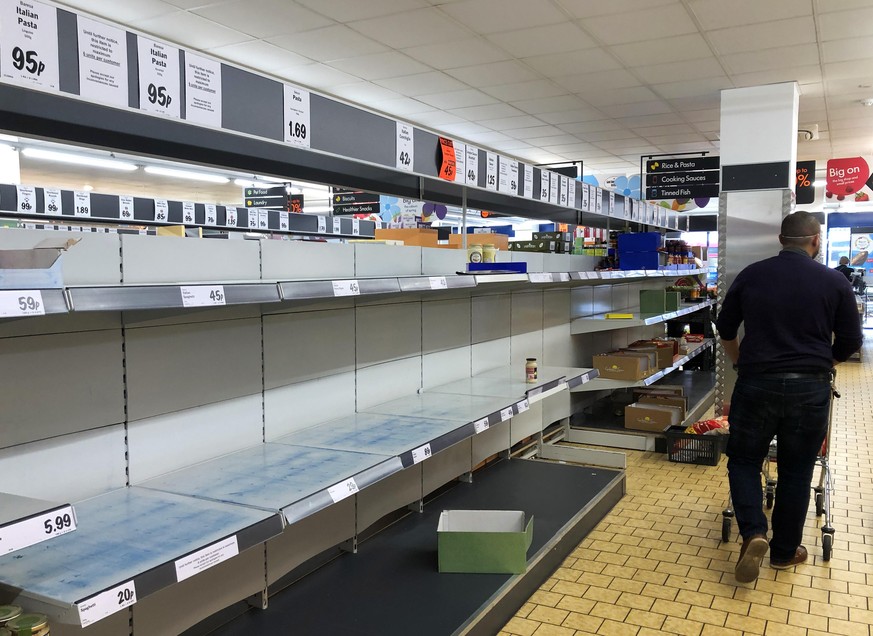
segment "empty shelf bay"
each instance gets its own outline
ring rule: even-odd
[[[441,419],[469,423],[487,417],[496,416],[495,422],[500,421],[500,411],[512,407],[515,400],[508,398],[465,395],[451,395],[427,392],[423,394],[404,397],[365,409],[363,412],[420,418]]]

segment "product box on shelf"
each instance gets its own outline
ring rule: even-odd
[[[681,409],[681,422],[686,417],[687,411],[687,398],[683,396],[664,396],[644,395],[639,397],[636,401],[637,404],[645,404],[662,405],[674,407]]]
[[[630,429],[661,433],[671,426],[675,426],[681,423],[683,418],[681,407],[636,402],[625,407],[625,428]]]
[[[662,245],[662,237],[660,233],[656,232],[646,232],[642,233],[622,233],[617,236],[617,247],[621,255],[627,252],[650,252],[657,251]]]
[[[635,401],[639,399],[642,396],[677,396],[681,397],[685,395],[683,385],[668,385],[659,383],[659,384],[647,387],[638,387],[633,389],[633,396]]]
[[[533,532],[533,516],[525,524],[525,513],[521,511],[483,510],[446,510],[441,513],[438,524],[438,572],[495,573],[519,574],[525,572],[527,565],[527,552],[531,544]]]
[[[569,232],[532,232],[532,239],[535,241],[540,240],[544,240],[562,242],[570,242],[574,240],[573,233]]]
[[[472,244],[478,244],[485,245],[490,244],[494,245],[497,250],[506,250],[510,249],[509,237],[503,233],[468,233],[466,237],[468,246]],[[462,234],[451,234],[449,237],[449,246],[455,248],[462,248],[464,238]]]
[[[60,237],[52,237],[39,242],[31,249],[20,249],[0,250],[0,289],[44,288],[59,288],[64,286],[61,264],[63,253],[80,241],[77,239],[68,239]]]
[[[678,292],[670,292],[663,290],[640,290],[640,313],[645,314],[660,314],[679,310],[681,303],[681,294]]]
[[[649,252],[636,252],[620,253],[619,258],[620,266],[622,270],[629,270],[650,269],[655,270],[659,268],[662,256],[660,252],[653,251]]]
[[[593,356],[593,367],[598,370],[600,377],[608,379],[634,381],[642,379],[649,374],[649,356],[632,352],[612,352]]]
[[[540,241],[513,241],[509,242],[509,250],[514,251],[543,252],[555,252],[557,249],[557,241],[538,240]]]
[[[673,344],[665,342],[661,343],[649,341],[639,341],[629,344],[626,350],[633,351],[654,351],[656,354],[656,366],[659,368],[667,368],[672,366],[673,362]]]

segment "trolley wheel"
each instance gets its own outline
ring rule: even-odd
[[[815,508],[816,516],[822,516],[824,513],[824,499],[823,492],[819,491],[816,491],[815,496]]]
[[[723,543],[726,543],[730,541],[731,533],[731,525],[732,525],[730,517],[724,516],[722,524],[722,536],[721,538]]]
[[[822,543],[823,561],[827,562],[831,558],[833,546],[833,534],[827,533],[822,533]]]
[[[767,510],[772,509],[774,501],[774,490],[768,485],[766,492],[766,496],[765,505]]]

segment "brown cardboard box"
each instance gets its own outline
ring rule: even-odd
[[[635,399],[642,395],[682,396],[684,396],[684,387],[681,385],[674,385],[660,384],[647,387],[634,388],[633,392]]]
[[[684,421],[687,413],[687,398],[680,396],[664,396],[642,395],[637,400],[637,404],[659,404],[669,406],[679,407],[681,410],[681,420]]]
[[[606,354],[600,354],[593,356],[593,365],[598,371],[601,378],[634,381],[644,378],[649,372],[648,358],[645,354],[635,355],[630,352],[614,352]]]
[[[377,229],[374,237],[378,240],[398,240],[403,241],[404,245],[410,246],[433,247],[440,247],[438,240],[438,231],[435,229],[417,228],[394,228],[390,229]]]
[[[673,344],[661,343],[650,341],[637,341],[626,348],[631,351],[655,351],[657,358],[655,364],[658,368],[667,368],[673,366]]]
[[[497,250],[507,251],[509,248],[509,238],[506,234],[498,233],[467,233],[467,246],[475,244],[493,244]],[[453,248],[462,248],[463,242],[463,235],[452,233],[449,238],[449,246]]]
[[[625,428],[629,429],[660,433],[670,427],[681,423],[681,408],[673,406],[649,404],[642,404],[638,402],[625,407]]]

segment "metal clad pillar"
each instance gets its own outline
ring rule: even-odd
[[[780,249],[778,235],[782,219],[792,211],[797,141],[799,90],[796,82],[723,90],[721,97],[720,146],[722,191],[719,198],[718,302],[722,302],[727,291],[739,271],[753,262],[775,255]],[[717,347],[715,411],[720,415],[722,406],[730,398],[736,376],[722,348]]]

